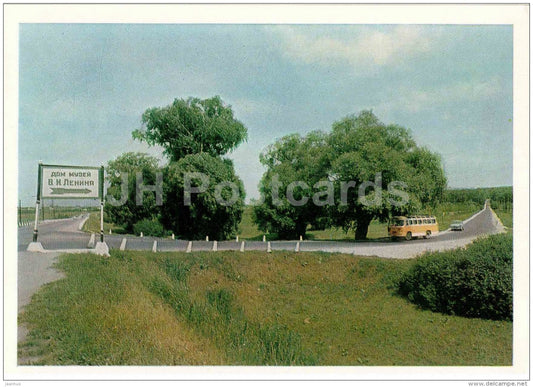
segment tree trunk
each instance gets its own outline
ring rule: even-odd
[[[295,238],[298,239],[299,239],[301,235],[305,240],[306,235],[307,223],[297,223],[296,226],[296,233]]]
[[[372,217],[363,217],[357,220],[357,226],[355,232],[355,240],[362,240],[367,239],[368,228],[370,223],[372,219]]]

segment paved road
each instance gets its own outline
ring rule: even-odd
[[[379,241],[357,242],[313,241],[305,241],[300,243],[300,251],[319,251],[340,252],[396,258],[405,258],[414,256],[424,251],[451,248],[464,245],[480,235],[497,233],[503,231],[503,227],[488,205],[484,209],[465,222],[464,231],[460,232],[444,231],[427,240],[423,239],[415,239],[411,241],[395,241],[384,239]],[[79,225],[83,221],[83,217],[52,221],[39,224],[39,240],[46,250],[65,249],[87,249],[91,235],[79,231]],[[147,237],[142,238],[129,235],[106,235],[105,240],[109,247],[118,249],[121,245],[123,238],[127,238],[126,249],[133,250],[152,250],[154,241],[157,241],[157,251],[186,251],[188,242],[181,240],[175,240]],[[25,251],[28,244],[32,238],[32,227],[21,227],[19,231],[18,251]],[[297,241],[273,241],[271,245],[272,250],[295,250]],[[208,251],[213,249],[213,242],[199,241],[193,241],[192,246],[193,251]],[[242,244],[232,241],[217,242],[218,250],[238,250]],[[267,250],[267,243],[257,241],[246,241],[246,250]]]

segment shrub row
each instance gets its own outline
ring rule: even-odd
[[[133,228],[135,235],[140,235],[142,231],[144,236],[148,236],[161,237],[165,236],[166,233],[162,225],[159,221],[155,219],[152,220],[148,219],[143,219],[136,223]]]
[[[467,248],[462,248],[446,252],[429,253],[421,257],[400,280],[398,284],[399,293],[418,305],[433,311],[449,314],[498,320],[512,320],[513,288],[513,243],[512,234],[499,234],[477,240]]]

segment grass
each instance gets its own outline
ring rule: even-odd
[[[512,230],[513,228],[513,214],[512,209],[502,210],[497,210],[499,209],[495,210],[495,211],[502,223],[505,227]]]
[[[325,230],[314,230],[310,229],[308,233],[308,239],[315,240],[325,240],[348,241],[354,241],[354,231],[350,231],[346,232],[341,228],[330,228]],[[387,223],[381,223],[377,220],[373,220],[370,224],[368,230],[367,239],[378,239],[388,237]]]
[[[425,213],[436,215],[439,225],[439,230],[443,231],[449,228],[453,220],[465,220],[481,210],[483,208],[471,203],[459,203],[457,204],[445,203],[430,211],[426,211]],[[345,232],[342,228],[330,228],[325,230],[317,230],[309,229],[306,237],[310,240],[354,241],[354,231]],[[246,240],[261,240],[264,234],[257,227],[253,222],[252,218],[253,206],[247,206],[244,211],[241,223],[239,227],[239,238]],[[388,237],[387,223],[381,223],[374,219],[369,226],[367,237],[369,239],[378,239]],[[266,240],[277,240],[277,234],[266,234]]]
[[[223,363],[225,359],[222,352],[213,347],[209,341],[193,332],[188,326],[176,319],[173,310],[163,301],[146,289],[140,276],[132,274],[142,263],[125,265],[123,261],[115,255],[109,260],[87,254],[63,256],[59,268],[68,274],[66,278],[47,285],[35,296],[21,319],[35,328],[29,333],[29,340],[19,348],[19,355],[23,358],[39,358],[32,364],[83,365],[112,365],[189,364],[194,365]],[[162,275],[153,265],[147,275]]]
[[[449,228],[451,223],[455,220],[459,220],[463,221],[469,218],[476,213],[482,210],[484,207],[473,203],[443,203],[436,207],[431,213],[436,216],[439,224],[439,228],[441,231],[445,230]]]
[[[61,257],[58,266],[67,276],[63,279],[47,285],[35,296],[19,319],[30,327],[29,339],[19,349],[21,357],[40,355],[37,364],[117,364],[138,365],[142,364],[321,365],[512,365],[512,323],[450,316],[420,309],[394,293],[395,282],[415,261],[355,257],[351,255],[318,253],[265,252],[171,253],[124,252],[112,251],[109,259],[88,255],[66,255]]]
[[[265,233],[259,230],[252,220],[253,206],[246,206],[244,210],[241,222],[239,226],[239,230],[238,235],[241,240],[262,240],[264,234],[266,239],[271,241],[279,239],[276,233]],[[307,234],[307,238],[311,240],[340,240],[353,241],[353,233],[347,233],[342,230],[342,228],[332,228],[324,230],[314,230],[310,229]],[[381,224],[377,221],[373,221],[369,227],[368,238],[381,238],[387,236],[387,224]]]
[[[83,227],[83,231],[93,233],[100,234],[100,211],[96,212],[91,212],[88,219],[85,223]],[[124,234],[125,232],[123,228],[112,223],[106,222],[104,220],[104,233],[109,233],[110,229],[112,233],[119,234]]]
[[[453,220],[465,220],[481,210],[482,208],[471,203],[460,203],[456,204],[446,203],[439,206],[435,209],[426,213],[436,215],[439,223],[439,231],[447,230]],[[262,240],[264,234],[268,241],[278,240],[277,233],[265,233],[259,230],[253,222],[252,218],[253,206],[246,206],[244,210],[238,233],[240,240]],[[314,240],[354,241],[354,231],[345,232],[342,228],[330,228],[325,230],[317,230],[309,229],[307,233],[307,239]],[[381,223],[374,219],[369,226],[367,237],[369,239],[378,239],[388,237],[387,227],[387,223]],[[99,220],[99,213],[92,213],[91,216],[84,226],[84,231],[99,233],[100,229]],[[108,233],[110,228],[113,233],[124,233],[123,228],[110,223],[104,222],[104,231]],[[498,214],[502,213],[503,218],[500,218],[506,227],[512,226],[512,211],[510,214],[511,219],[509,219],[509,213],[496,211]]]
[[[52,207],[44,206],[44,211],[41,207],[39,210],[39,220],[48,219],[61,219],[73,217],[87,212],[87,208],[75,207]],[[30,221],[34,221],[35,217],[35,207],[23,207],[18,209],[17,216],[17,220],[24,222]]]

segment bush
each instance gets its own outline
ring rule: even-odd
[[[512,320],[512,293],[513,273],[512,269],[513,251],[513,243],[512,234],[500,234],[476,240],[470,247],[439,253],[429,253],[421,257],[400,280],[398,286],[399,293],[420,306],[434,311],[449,314],[498,320]]]
[[[162,225],[156,220],[152,220],[144,219],[136,223],[135,222],[133,229],[135,234],[138,235],[142,232],[144,236],[150,236],[161,237],[165,235],[165,231]]]

